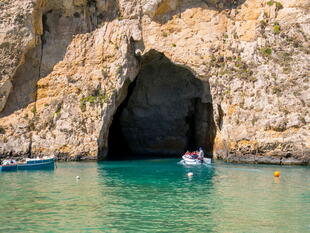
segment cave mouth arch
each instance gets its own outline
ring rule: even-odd
[[[204,81],[195,77],[191,71],[186,68],[174,64],[166,57],[161,53],[153,50],[143,56],[140,72],[134,81],[129,85],[126,99],[121,103],[113,117],[113,120],[109,130],[107,159],[112,160],[133,159],[155,157],[179,157],[184,151],[197,149],[198,146],[203,146],[207,154],[211,155],[215,133],[215,125],[213,119],[212,100],[208,81]]]

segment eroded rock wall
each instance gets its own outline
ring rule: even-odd
[[[214,156],[235,162],[284,163],[309,163],[310,157],[310,123],[309,68],[310,3],[306,0],[241,0],[237,1],[211,0],[141,0],[102,1],[64,0],[44,1],[26,0],[22,1],[1,1],[0,62],[1,124],[0,147],[3,155],[53,154],[66,157],[104,158],[107,153],[109,128],[116,109],[126,96],[129,83],[133,81],[140,70],[140,63],[144,55],[153,50],[162,53],[172,62],[189,70],[197,78],[210,84],[216,135],[214,143]]]
[[[5,107],[1,114],[1,139],[0,147],[2,156],[24,156],[46,154],[54,154],[63,159],[72,158],[85,158],[96,159],[101,153],[104,158],[107,150],[107,134],[111,119],[117,107],[126,95],[126,87],[137,75],[139,68],[139,64],[135,55],[134,40],[141,41],[141,33],[137,30],[139,21],[135,19],[113,20],[118,14],[118,9],[114,8],[104,16],[104,12],[112,8],[113,4],[109,3],[97,7],[96,2],[82,1],[48,1],[41,3],[33,1],[31,6],[41,12],[36,20],[41,22],[41,32],[36,35],[37,43],[30,46],[29,50],[24,50],[16,70],[9,79],[15,86],[10,90],[9,101],[5,102]],[[20,41],[10,39],[17,48]],[[30,28],[35,27],[34,23]]]
[[[153,14],[153,18],[144,17],[143,37],[147,48],[150,47],[163,52],[175,62],[187,66],[200,78],[209,80],[211,88],[215,118],[217,125],[217,136],[215,140],[214,155],[219,158],[237,162],[270,163],[309,163],[309,92],[309,3],[305,1],[248,1],[237,1],[232,5],[220,1],[216,2],[202,1],[178,1],[178,7],[162,15]]]

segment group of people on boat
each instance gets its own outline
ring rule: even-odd
[[[188,151],[184,154],[182,156],[182,161],[181,159],[180,164],[187,165],[192,165],[207,164],[211,164],[211,159],[209,158],[204,158],[204,152],[202,148],[200,147],[198,151],[194,151],[192,152]]]
[[[184,157],[190,159],[194,159],[203,160],[204,158],[204,153],[202,148],[200,147],[198,151],[192,151],[194,152],[186,151],[186,154],[185,152]]]

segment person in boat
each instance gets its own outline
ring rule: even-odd
[[[198,159],[202,161],[203,161],[204,157],[204,153],[202,147],[200,147],[199,150],[198,155]]]
[[[195,151],[191,153],[191,158],[193,159],[197,159],[198,157],[198,153],[197,155],[196,151]]]

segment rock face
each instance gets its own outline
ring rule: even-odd
[[[202,145],[216,157],[235,162],[290,164],[310,164],[310,92],[309,69],[310,2],[306,0],[233,0],[122,0],[116,1],[104,0],[1,0],[0,7],[0,151],[2,157],[53,154],[63,159],[105,159],[109,150],[112,157],[120,152],[115,141],[122,141],[122,146],[134,154],[178,154],[190,147]]]

